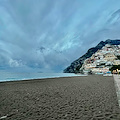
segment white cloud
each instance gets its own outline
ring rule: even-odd
[[[9,62],[10,67],[23,67],[24,66],[21,60],[18,60],[10,59]]]

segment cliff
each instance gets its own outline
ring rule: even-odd
[[[85,54],[73,62],[72,61],[71,65],[66,68],[63,72],[66,73],[77,73],[86,59],[90,57],[96,52],[101,49],[103,49],[101,48],[107,44],[114,45],[120,45],[120,40],[111,40],[109,39],[105,41],[102,41],[95,47],[89,49],[86,54]]]

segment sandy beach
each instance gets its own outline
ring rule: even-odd
[[[114,81],[113,77],[106,77],[94,75],[92,76],[71,77],[67,78],[55,78],[36,80],[21,81],[11,82],[6,82],[0,83],[0,116],[4,120],[120,120],[120,111],[119,107],[116,93],[115,88]]]

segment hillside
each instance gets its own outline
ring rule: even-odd
[[[95,47],[89,49],[86,54],[85,54],[73,62],[72,62],[70,66],[67,67],[64,71],[64,73],[75,73],[79,72],[79,70],[82,66],[84,62],[87,58],[89,58],[95,53],[99,50],[101,50],[106,44],[113,45],[120,45],[120,40],[111,40],[109,39],[105,41],[102,41]]]

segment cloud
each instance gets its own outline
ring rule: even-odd
[[[11,59],[10,58],[9,63],[10,67],[19,67],[23,66],[22,61],[19,60],[19,61]]]
[[[87,51],[90,47],[95,46],[99,42],[108,38],[113,39],[120,38],[119,28],[120,28],[119,16],[120,2],[119,0],[113,1],[115,0],[102,0],[98,2],[98,0],[87,1],[83,0],[76,1],[74,0],[51,0],[53,1],[45,0],[19,0],[21,1],[15,0],[0,0],[0,49],[1,50],[0,57],[0,64],[7,69],[12,67],[12,69],[22,67],[33,69],[38,69],[41,71],[45,72],[49,71],[56,72],[62,71],[66,67],[74,60],[79,57]]]

